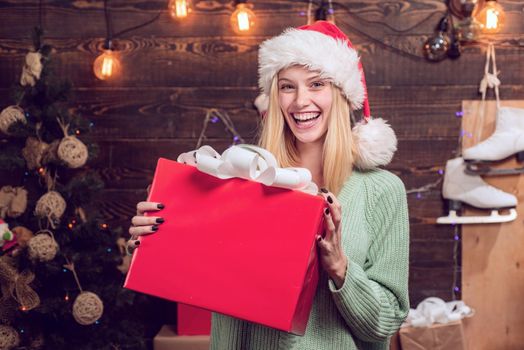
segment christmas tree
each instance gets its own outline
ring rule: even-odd
[[[85,144],[81,139],[94,125],[67,107],[73,97],[71,84],[56,77],[53,71],[52,48],[42,43],[42,31],[37,28],[33,32],[34,51],[27,53],[20,81],[13,89],[14,105],[5,107],[0,114],[0,131],[4,134],[0,142],[0,166],[3,186],[0,190],[0,282],[1,286],[0,307],[0,349],[138,349],[146,347],[147,333],[156,331],[162,320],[152,321],[160,301],[121,288],[130,259],[124,252],[125,241],[121,230],[109,228],[96,211],[96,199],[105,184],[88,165],[98,152],[94,144]]]

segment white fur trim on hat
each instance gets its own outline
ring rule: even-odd
[[[354,110],[360,109],[366,96],[365,86],[362,81],[362,74],[359,68],[359,58],[357,52],[348,46],[347,42],[316,31],[290,28],[280,35],[265,41],[261,44],[259,52],[259,86],[266,95],[268,95],[273,77],[282,69],[295,65],[302,65],[311,70],[320,71],[321,78],[330,78],[334,84],[340,87]]]
[[[358,123],[352,129],[354,137],[356,138],[357,150],[358,155],[355,161],[355,166],[360,169],[366,170],[375,168],[379,166],[384,166],[390,163],[394,154],[397,149],[397,139],[393,130],[386,121],[380,118],[375,119],[371,118],[368,121],[364,120]]]

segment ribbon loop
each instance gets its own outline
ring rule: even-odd
[[[419,303],[416,309],[410,309],[408,316],[402,326],[402,327],[406,327],[410,326],[415,327],[428,327],[435,323],[443,324],[459,320],[465,317],[470,317],[474,315],[474,310],[469,307],[462,301],[457,301],[445,302],[441,299],[436,297],[429,297]]]
[[[241,178],[261,183],[265,185],[270,186],[298,190],[315,196],[318,192],[318,186],[312,182],[312,177],[310,171],[305,168],[279,168],[275,157],[268,151],[262,148],[252,145],[246,145],[242,144],[233,146],[224,151],[222,155],[217,152],[210,146],[203,146],[196,150],[180,154],[176,161],[197,167],[200,171],[221,179],[227,179],[235,177]]]

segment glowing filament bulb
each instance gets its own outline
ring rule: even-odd
[[[498,13],[493,9],[488,9],[488,11],[486,13],[486,28],[489,29],[494,29],[498,28]]]
[[[249,17],[247,12],[242,11],[237,14],[238,27],[240,31],[245,31],[249,30],[250,26],[249,21]]]
[[[191,11],[190,5],[191,1],[189,0],[171,0],[169,3],[169,8],[170,14],[173,18],[177,19],[181,19],[186,18]]]
[[[119,61],[116,53],[112,50],[105,50],[94,62],[93,66],[93,70],[96,77],[101,80],[106,80],[112,78],[118,74],[120,70],[120,61]]]
[[[102,75],[106,77],[111,77],[113,69],[113,58],[109,56],[110,57],[104,57],[102,67]]]
[[[231,16],[231,24],[234,31],[239,34],[243,34],[249,32],[253,27],[255,23],[254,18],[255,20],[255,15],[253,11],[244,3],[240,3],[236,5],[236,9]]]
[[[483,32],[490,34],[499,32],[504,24],[505,20],[505,13],[501,5],[497,1],[493,0],[487,0],[485,5],[474,18],[481,23],[481,25]]]

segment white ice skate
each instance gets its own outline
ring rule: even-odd
[[[512,169],[501,169],[491,168],[489,162],[502,160],[516,154],[518,162],[524,162],[524,109],[519,108],[501,107],[497,111],[496,127],[494,132],[490,137],[476,145],[463,151],[463,158],[468,162],[466,172],[479,175],[508,175],[524,173],[524,166]]]
[[[499,223],[512,221],[517,218],[517,213],[515,209],[517,202],[517,198],[513,195],[502,191],[484,182],[480,176],[465,173],[466,165],[462,157],[449,160],[446,165],[442,194],[444,198],[448,200],[449,204],[449,215],[446,217],[440,217],[436,220],[438,224],[468,224]],[[477,208],[484,209],[491,209],[491,214],[486,216],[458,216],[456,212],[461,210],[462,202]],[[500,214],[498,209],[509,208],[509,214]]]

